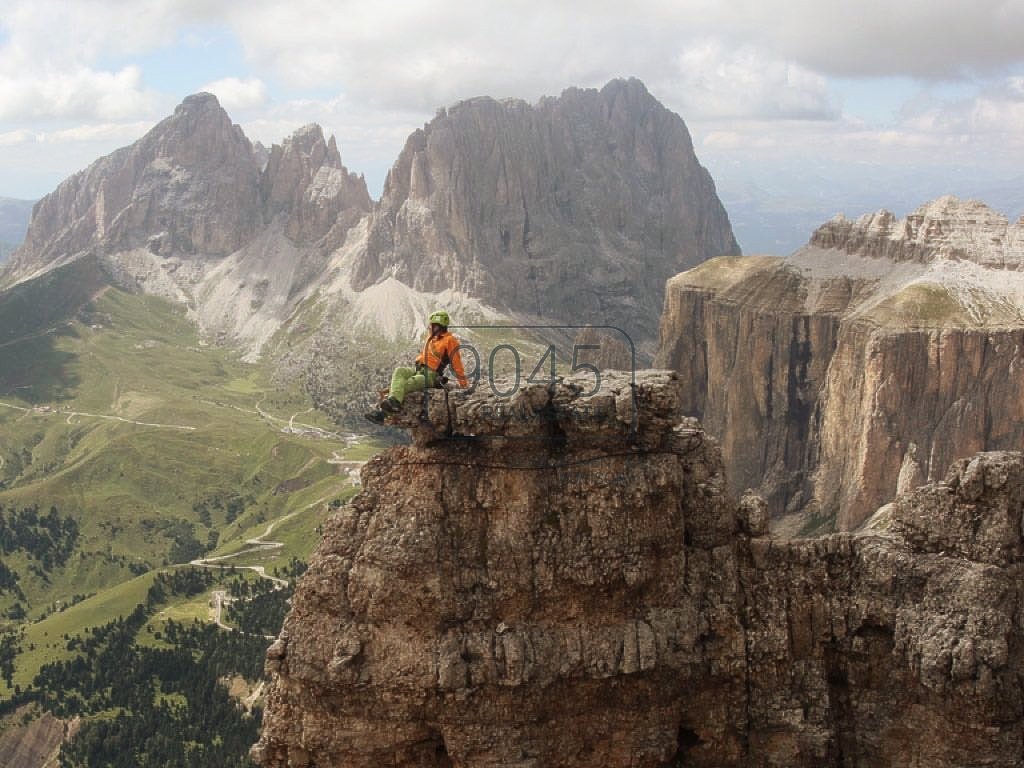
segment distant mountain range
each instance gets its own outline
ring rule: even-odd
[[[710,164],[719,196],[729,213],[731,224],[745,254],[789,254],[804,245],[809,232],[838,213],[869,211],[885,208],[900,216],[910,213],[924,200],[951,193],[963,199],[978,199],[1011,216],[1024,214],[1024,176],[998,178],[976,168],[935,171],[881,165],[808,169],[775,167],[768,165],[727,163],[719,161]]]
[[[687,127],[636,80],[616,80],[599,90],[572,89],[536,104],[478,98],[456,104],[413,133],[388,176],[380,202],[370,200],[364,180],[343,167],[336,143],[311,124],[268,151],[253,146],[210,94],[194,94],[138,142],[95,162],[41,201],[24,244],[0,278],[0,285],[21,281],[94,252],[120,284],[187,303],[205,331],[236,340],[256,355],[305,300],[326,295],[350,301],[395,279],[417,295],[445,297],[458,306],[477,302],[501,314],[518,313],[570,324],[599,323],[621,326],[652,353],[665,279],[712,256],[740,252],[709,174],[697,161]]]
[[[0,263],[4,262],[9,255],[21,244],[27,231],[33,207],[36,202],[3,197],[0,197]]]

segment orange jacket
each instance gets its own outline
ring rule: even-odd
[[[434,372],[439,372],[446,364],[450,364],[458,380],[460,387],[464,388],[468,386],[459,350],[459,342],[455,336],[446,330],[434,336],[428,336],[422,352],[416,358],[416,364],[426,364]]]

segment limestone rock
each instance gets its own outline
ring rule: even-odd
[[[490,421],[481,411],[500,404],[480,392],[448,406],[458,433],[420,445],[397,448],[370,461],[363,470],[364,493],[327,523],[322,543],[299,587],[287,625],[288,651],[276,673],[261,745],[254,753],[265,765],[283,766],[307,757],[317,766],[441,765],[661,765],[677,750],[678,680],[699,666],[708,620],[733,636],[740,629],[736,619],[700,619],[698,604],[721,602],[736,585],[687,568],[687,539],[710,556],[729,541],[713,445],[698,431],[679,432],[667,416],[674,412],[674,376],[650,371],[638,379],[643,441],[658,449],[637,449],[615,419],[598,421],[608,440],[601,445],[546,440],[544,424],[525,434],[519,423]],[[584,406],[584,393],[567,380],[551,395],[568,409]]]
[[[564,443],[571,448],[590,439],[624,445],[655,447],[656,442],[672,432],[678,414],[678,377],[670,371],[644,370],[633,372],[603,371],[597,387],[591,374],[584,373],[560,378],[549,384],[527,384],[507,398],[496,397],[492,388],[483,385],[473,389],[437,389],[409,395],[400,413],[389,417],[389,423],[408,428],[418,446],[447,438],[515,439]],[[508,392],[510,383],[498,380],[494,389]]]
[[[445,409],[464,430],[379,454],[363,469],[363,493],[329,519],[267,666],[272,675],[261,739],[252,754],[265,768],[367,766],[609,766],[903,766],[1018,765],[1024,738],[1024,628],[1019,623],[1024,545],[1020,525],[1024,494],[1024,456],[987,453],[953,468],[946,483],[919,488],[896,500],[892,532],[782,541],[763,537],[764,503],[750,494],[737,504],[727,492],[719,448],[698,428],[641,417],[641,444],[629,444],[609,423],[602,426],[610,442],[546,441],[545,428],[480,421],[485,401],[479,393]],[[651,414],[675,399],[673,376],[652,372],[642,375]],[[570,382],[555,393],[573,405]],[[458,416],[472,399],[475,417]]]
[[[227,255],[250,240],[260,224],[259,173],[250,144],[238,126],[234,126],[213,95],[200,93],[186,98],[173,113],[134,144],[101,159],[68,179],[37,204],[23,245],[8,264],[8,276],[18,278],[98,245],[111,252],[141,247],[163,254],[181,253],[211,257]]]
[[[269,150],[253,146],[210,94],[197,94],[186,98],[173,115],[162,121],[137,142],[93,163],[88,169],[70,178],[37,204],[26,240],[0,275],[0,286],[19,283],[80,258],[97,257],[118,286],[161,296],[186,305],[208,335],[243,343],[252,357],[292,313],[326,280],[329,258],[373,205],[363,180],[345,169],[333,136],[326,141],[319,126],[307,126]]]
[[[454,288],[498,308],[525,312],[564,322],[609,324],[624,327],[638,345],[654,341],[664,282],[669,275],[712,256],[740,253],[708,172],[698,163],[684,122],[654,99],[638,80],[615,80],[598,90],[569,89],[557,98],[545,98],[534,106],[518,100],[470,99],[449,108],[411,136],[386,181],[380,205],[371,219],[366,249],[354,267],[354,286],[361,290],[391,275],[418,290],[433,292]]]
[[[346,170],[335,141],[311,124],[269,149],[251,144],[210,94],[194,94],[138,142],[96,162],[39,202],[26,241],[0,273],[0,287],[7,287],[89,254],[98,257],[119,286],[162,296],[186,306],[207,337],[243,344],[250,360],[266,352],[266,344],[284,327],[274,351],[283,376],[304,377],[317,392],[322,365],[348,365],[362,339],[338,345],[338,328],[355,329],[393,347],[414,317],[419,329],[424,307],[439,303],[482,320],[530,318],[529,324],[610,325],[625,329],[642,364],[651,362],[665,278],[713,255],[739,251],[710,176],[698,162],[683,119],[666,109],[637,80],[613,81],[599,91],[574,89],[535,105],[479,97],[440,111],[436,119],[412,134],[387,179],[381,201],[374,206],[363,179]],[[621,362],[624,347],[600,352]]]
[[[926,493],[896,498],[892,512],[892,529],[920,550],[953,554],[978,562],[987,562],[1004,566],[1024,562],[1022,532],[1024,505],[1024,478],[1019,453],[990,452],[959,460],[952,465],[943,482],[929,487]],[[928,503],[922,504],[922,494]]]
[[[187,97],[171,116],[160,122],[139,141],[93,163],[89,168],[69,178],[37,205],[24,243],[6,272],[8,282],[91,250],[113,255],[141,248],[162,258],[190,256],[214,259],[230,255],[257,238],[277,215],[287,216],[285,232],[297,244],[319,241],[341,218],[348,228],[372,206],[364,182],[344,169],[333,137],[325,142],[320,126],[307,126],[269,151],[254,147],[211,94],[201,93]]]
[[[298,243],[312,243],[325,236],[339,223],[347,231],[373,206],[364,181],[350,172],[343,166],[334,136],[326,141],[319,125],[311,124],[300,129],[280,145],[274,145],[269,152],[265,169],[261,175],[262,193],[266,215],[270,219],[282,214],[288,217],[285,232],[289,238]]]
[[[929,262],[939,258],[968,260],[986,266],[1001,269],[1020,269],[1024,264],[1024,225],[1019,221],[1012,225],[1006,217],[979,201],[961,201],[950,194],[925,204],[901,220],[885,210],[859,217],[856,221],[851,221],[840,214],[816,230],[810,241],[811,246],[841,250],[850,254],[901,261]]]
[[[1024,274],[1016,270],[1022,243],[1018,227],[979,203],[945,198],[923,206],[901,223],[885,212],[852,221],[834,220],[817,231],[808,246],[787,257],[716,258],[672,279],[667,288],[657,365],[680,371],[683,412],[701,418],[709,432],[720,439],[734,493],[752,486],[765,497],[774,517],[788,513],[850,530],[898,492],[941,478],[950,462],[978,451],[1018,448],[1024,438],[1024,385],[1020,334],[1024,326]]]

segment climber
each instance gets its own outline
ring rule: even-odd
[[[366,418],[375,423],[383,423],[386,415],[400,412],[406,393],[442,386],[448,381],[444,374],[445,367],[451,366],[460,386],[465,389],[468,385],[459,350],[459,340],[448,331],[450,317],[446,311],[440,310],[431,314],[428,319],[429,332],[422,351],[416,358],[414,368],[398,367],[394,371],[387,397],[380,402],[376,408],[365,414]]]

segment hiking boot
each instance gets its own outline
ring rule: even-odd
[[[376,424],[383,424],[385,420],[385,415],[383,411],[376,409],[374,409],[364,414],[364,417],[368,420]]]
[[[380,403],[380,408],[383,412],[392,414],[397,413],[401,410],[402,405],[395,397],[388,397]]]

